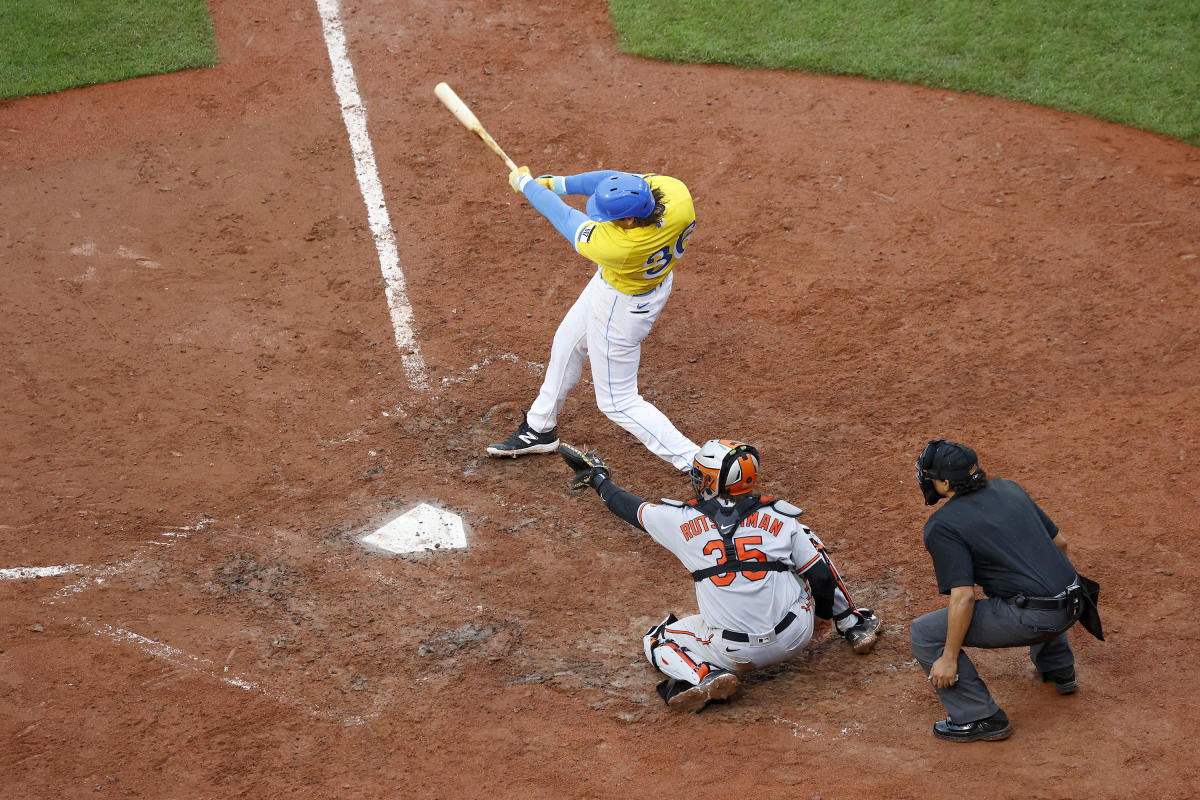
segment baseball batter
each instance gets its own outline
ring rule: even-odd
[[[598,408],[656,455],[683,471],[688,470],[698,447],[637,391],[641,345],[665,306],[672,289],[675,266],[684,253],[697,220],[688,187],[675,178],[649,173],[640,175],[610,171],[532,178],[526,166],[510,173],[512,189],[522,193],[582,255],[596,265],[595,273],[557,328],[542,387],[517,430],[508,440],[488,446],[487,454],[500,457],[553,452],[558,448],[557,419],[567,396],[579,380],[585,360],[589,361]],[[561,200],[562,195],[587,195],[586,215]]]
[[[868,653],[876,642],[880,618],[868,609],[856,607],[819,537],[797,520],[802,511],[789,503],[752,493],[758,476],[758,452],[750,444],[724,439],[707,441],[695,456],[691,473],[695,500],[647,502],[615,485],[603,460],[564,444],[559,452],[576,473],[573,488],[593,487],[611,511],[671,551],[692,575],[699,613],[680,619],[672,613],[643,636],[644,655],[657,670],[667,676],[656,689],[672,711],[697,712],[711,700],[728,698],[739,688],[739,675],[792,658],[811,640],[817,619],[830,620],[857,653]]]

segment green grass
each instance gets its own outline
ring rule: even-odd
[[[203,0],[0,0],[0,98],[37,94],[140,76],[214,65],[217,60],[213,23]]]
[[[611,16],[624,51],[658,59],[853,75],[988,94],[1093,116],[1200,144],[1200,2],[1196,0],[1004,0],[992,3],[968,0],[608,0]]]

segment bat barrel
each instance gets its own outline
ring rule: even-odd
[[[456,118],[467,128],[473,132],[495,153],[504,160],[510,171],[517,169],[516,165],[504,152],[487,131],[483,127],[476,116],[446,82],[440,82],[435,87],[434,92],[437,97]]]

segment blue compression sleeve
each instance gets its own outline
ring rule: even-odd
[[[590,221],[586,215],[570,206],[560,199],[558,195],[543,186],[535,180],[528,180],[524,188],[524,194],[533,206],[549,220],[556,229],[574,246],[576,233],[582,225]]]

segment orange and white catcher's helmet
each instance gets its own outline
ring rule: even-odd
[[[751,493],[758,477],[759,458],[756,449],[751,445],[731,439],[713,439],[704,443],[694,457],[691,473],[691,483],[699,499],[706,500],[715,497],[737,497]]]

